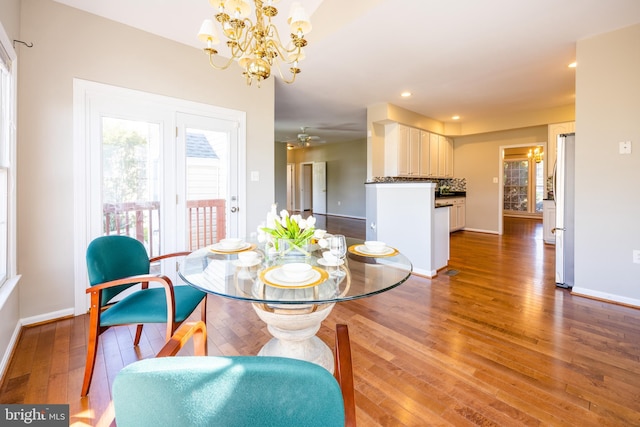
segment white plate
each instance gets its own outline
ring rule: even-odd
[[[357,246],[356,246],[355,250],[363,254],[368,255],[376,256],[387,255],[392,253],[395,252],[395,249],[388,246],[383,249],[385,250],[373,252],[367,249],[368,248],[364,245],[359,245]]]
[[[274,269],[267,272],[264,277],[269,282],[273,283],[277,285],[286,286],[292,286],[301,287],[314,282],[320,278],[320,273],[315,270],[311,270],[308,275],[304,280],[300,280],[292,281],[287,277],[283,273],[280,269]]]
[[[317,261],[318,264],[324,266],[340,266],[344,264],[344,260],[338,260],[338,262],[334,263],[333,262],[329,262],[323,258],[319,258]]]
[[[251,244],[244,242],[242,244],[234,248],[227,248],[223,247],[220,243],[216,243],[210,246],[210,249],[217,252],[226,252],[230,253],[237,252],[244,250],[252,246],[251,245]]]
[[[259,258],[247,263],[245,263],[239,260],[234,260],[232,264],[238,267],[251,267],[257,265],[261,263],[261,259]]]

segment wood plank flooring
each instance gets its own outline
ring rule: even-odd
[[[543,243],[541,222],[527,219],[505,219],[505,234],[501,236],[463,231],[452,234],[450,266],[432,280],[415,276],[397,288],[373,297],[337,304],[318,334],[331,346],[335,323],[347,323],[350,330],[355,376],[357,412],[359,426],[550,426],[621,426],[640,425],[640,310],[575,296],[554,286],[554,248]],[[132,348],[134,327],[112,328],[102,336],[92,387],[88,398],[79,398],[85,357],[87,315],[24,329],[0,390],[1,403],[70,403],[71,425],[104,425],[109,419],[110,385],[122,366],[142,358],[152,357],[163,344],[163,327],[146,327],[139,348]],[[247,303],[209,296],[208,328],[210,354],[255,354],[271,335]],[[355,237],[364,237],[365,222],[324,216],[322,226]]]

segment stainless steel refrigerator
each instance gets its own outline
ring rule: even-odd
[[[575,133],[558,135],[556,164],[554,170],[553,182],[554,186],[554,196],[556,207],[555,239],[556,245],[556,269],[555,274],[556,286],[564,288],[572,288],[574,284],[574,262],[575,210],[574,205],[575,169]]]

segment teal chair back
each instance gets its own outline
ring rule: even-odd
[[[86,253],[86,259],[90,286],[126,277],[147,274],[150,270],[150,264],[147,252],[143,244],[137,240],[127,236],[115,235],[98,237],[89,244]],[[132,283],[102,290],[102,306],[106,305],[113,297],[136,283]]]
[[[312,426],[324,427],[343,426],[345,422],[344,404],[341,389],[334,376],[324,368],[312,363],[295,359],[276,357],[242,356],[218,356],[214,357],[167,357],[142,360],[124,367],[113,382],[113,398],[117,427],[199,426],[250,427],[273,426]]]

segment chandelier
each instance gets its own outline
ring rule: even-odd
[[[543,152],[541,147],[537,147],[534,149],[529,149],[528,154],[528,158],[533,160],[537,163],[539,163],[542,161],[544,153]]]
[[[308,16],[298,1],[293,3],[287,22],[289,26],[290,40],[286,45],[282,42],[278,30],[271,20],[278,14],[278,9],[272,6],[280,0],[253,0],[255,13],[255,23],[250,20],[251,7],[249,2],[241,0],[208,0],[216,10],[215,19],[221,28],[231,55],[226,63],[219,65],[214,62],[214,57],[218,52],[212,46],[221,42],[212,19],[205,19],[198,34],[198,39],[207,44],[203,51],[208,55],[210,64],[213,68],[223,70],[228,68],[235,60],[242,69],[248,86],[255,80],[259,88],[261,81],[267,79],[271,74],[271,67],[275,65],[282,80],[292,84],[300,70],[298,63],[305,57],[303,49],[308,43],[304,36],[312,29]],[[280,62],[289,65],[289,78],[284,77]]]

